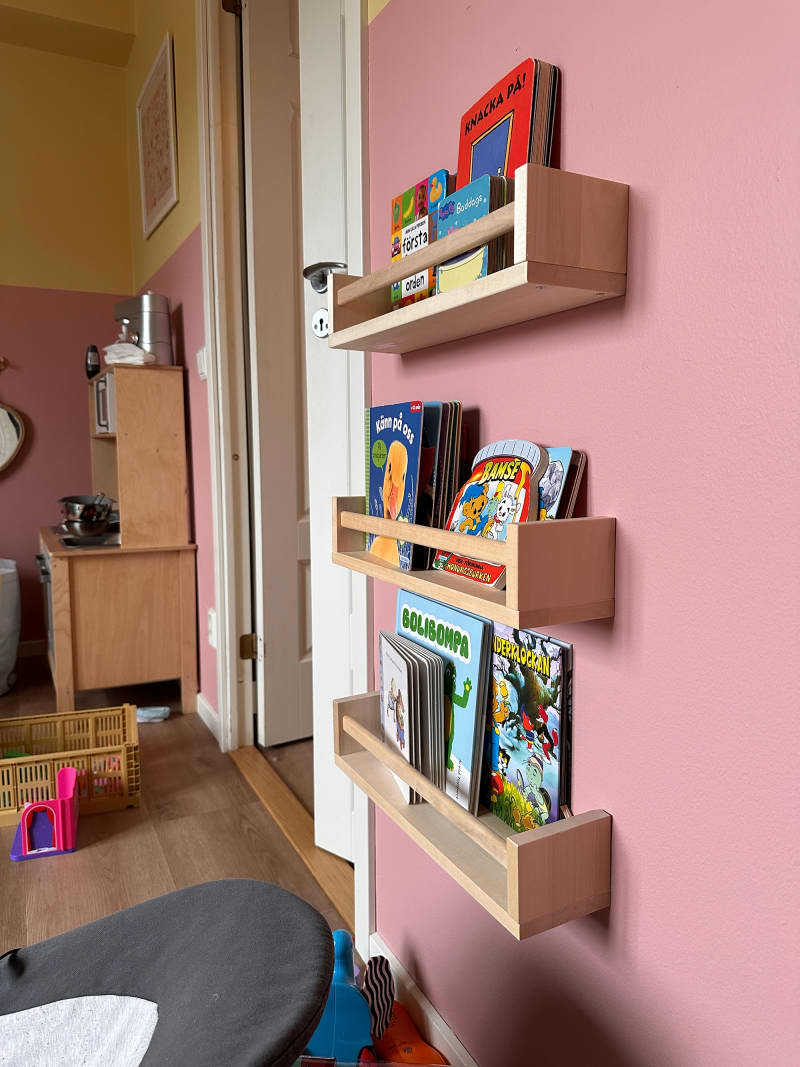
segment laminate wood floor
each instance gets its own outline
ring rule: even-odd
[[[278,884],[308,901],[322,913],[332,928],[346,925],[229,757],[223,753],[197,715],[173,715],[164,723],[140,725],[142,792],[140,808],[80,818],[77,850],[70,855],[12,863],[8,857],[15,827],[0,827],[0,952],[31,943],[172,890],[210,880],[233,877],[255,878]],[[46,713],[55,709],[51,686],[40,665],[23,659],[16,692],[0,698],[0,716]],[[113,691],[84,695],[80,707],[110,706],[125,699],[140,703],[179,703],[179,693],[164,687],[139,687],[153,692]]]

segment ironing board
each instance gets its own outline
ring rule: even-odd
[[[85,1005],[92,1011],[111,1006],[117,1019],[129,1008],[149,1014],[151,1034],[142,1039],[143,1056],[137,1061],[148,1067],[184,1064],[200,1067],[267,1065],[289,1067],[304,1049],[323,1012],[333,972],[333,941],[327,923],[315,909],[281,888],[252,880],[223,880],[187,888],[135,906],[46,941],[10,953],[0,960],[0,1036],[17,1023],[13,1016],[23,1011],[27,1034],[29,1018],[72,1008],[55,1002],[78,1000],[79,1020]]]

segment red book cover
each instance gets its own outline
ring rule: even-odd
[[[459,143],[457,189],[486,174],[513,177],[516,168],[528,162],[532,124],[535,64],[533,59],[527,58],[479,99],[461,118]]]

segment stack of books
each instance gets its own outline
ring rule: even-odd
[[[478,99],[462,116],[459,135],[457,176],[441,169],[392,199],[391,259],[400,260],[456,228],[477,220],[513,199],[513,175],[518,167],[528,162],[550,166],[560,70],[546,61],[526,58]],[[393,310],[437,293],[445,292],[510,265],[514,257],[510,234],[448,261],[439,267],[418,272],[391,286],[391,305]]]
[[[457,401],[416,401],[373,407],[365,410],[365,510],[368,515],[441,528],[447,517],[459,485],[462,453],[462,404]],[[403,570],[427,568],[432,560],[433,550],[391,538],[367,534],[366,546],[368,552]]]

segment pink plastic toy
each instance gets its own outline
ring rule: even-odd
[[[56,799],[29,802],[23,809],[10,853],[10,858],[15,861],[51,855],[58,855],[74,851],[76,846],[79,811],[79,799],[76,787],[77,771],[70,766],[58,770],[56,782]]]

